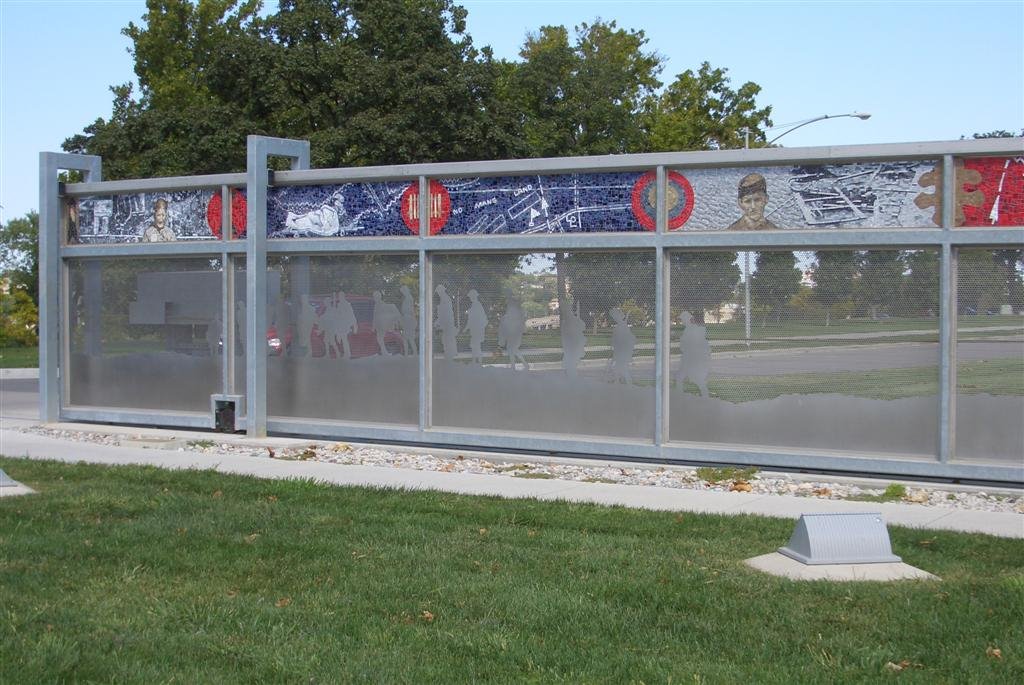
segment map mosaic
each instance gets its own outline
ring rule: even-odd
[[[608,231],[640,231],[654,229],[654,174],[624,173],[594,173],[585,174],[449,179],[441,179],[441,186],[450,198],[450,215],[440,232],[444,234],[509,234],[564,233]]]

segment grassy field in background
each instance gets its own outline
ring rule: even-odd
[[[1009,683],[1024,681],[1024,541],[944,532],[892,528],[893,550],[907,562],[941,576],[943,582],[853,583],[799,583],[760,574],[743,566],[742,559],[772,551],[789,539],[792,520],[649,512],[597,506],[326,486],[300,481],[266,481],[218,474],[0,459],[0,467],[41,494],[0,500],[0,681],[14,683],[74,681],[134,683],[175,682],[647,682],[847,682],[876,681]]]
[[[38,347],[8,347],[6,348],[0,348],[0,368],[37,368],[39,364]]]
[[[712,376],[708,382],[709,395],[731,402],[771,399],[782,395],[795,394],[835,393],[872,399],[888,400],[921,396],[939,396],[939,371],[937,366],[822,373],[809,373],[741,376]],[[962,394],[1024,395],[1024,358],[962,362],[958,364],[957,379],[957,391]],[[697,386],[687,381],[686,392],[699,393]]]

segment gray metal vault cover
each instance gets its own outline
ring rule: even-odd
[[[901,558],[893,554],[887,529],[880,513],[841,513],[837,514],[803,514],[798,521],[788,544],[778,550],[781,554],[808,565],[839,564],[884,563],[900,562]]]

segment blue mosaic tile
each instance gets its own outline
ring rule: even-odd
[[[402,181],[396,182],[354,183],[325,185],[273,187],[268,194],[268,238],[299,238],[408,236],[413,234],[404,221],[400,210],[402,197],[414,182]]]
[[[443,179],[441,183],[450,198],[450,213],[440,232],[445,235],[558,233],[643,231],[646,227],[640,223],[654,207],[645,207],[646,193],[636,191],[649,175],[632,172],[561,175]]]

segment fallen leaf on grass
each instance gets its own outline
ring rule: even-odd
[[[274,503],[278,501],[278,500],[277,496],[271,495],[267,497],[267,501],[271,503]]]
[[[238,591],[234,589],[226,591],[226,594],[228,598],[233,598],[237,596],[238,595]]]
[[[997,660],[1001,660],[1002,656],[1001,649],[990,646],[986,649],[986,655]]]
[[[484,528],[480,528],[478,532],[479,532],[479,535],[484,536],[488,534],[488,529]]]
[[[260,537],[260,533],[253,533],[244,537],[245,542],[252,544]]]
[[[907,660],[903,660],[898,663],[895,663],[891,661],[886,663],[885,666],[886,669],[895,672],[901,672],[907,668],[912,664]]]
[[[427,623],[433,622],[434,618],[434,614],[426,610],[422,610],[421,616]]]
[[[739,480],[731,483],[728,489],[729,491],[740,492],[752,492],[752,486],[746,481]]]
[[[223,492],[221,490],[217,490],[212,493],[212,497],[216,499],[216,498],[220,498],[223,496]]]
[[[528,533],[528,537],[534,537],[537,535],[537,531],[535,530],[528,530],[527,535]]]
[[[290,597],[283,597],[275,602],[275,607],[282,608],[286,607],[291,604],[292,600]]]

